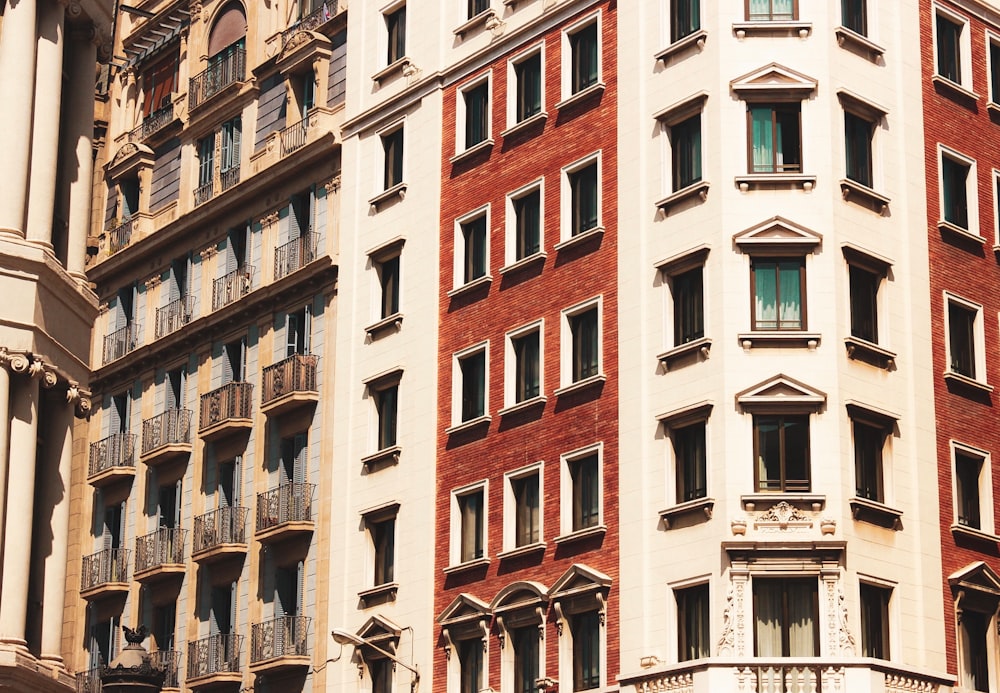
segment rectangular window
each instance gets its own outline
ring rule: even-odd
[[[672,43],[692,34],[700,29],[700,0],[672,0],[670,6],[670,39]]]
[[[975,529],[982,529],[980,487],[983,468],[983,458],[962,452],[956,451],[955,456],[955,477],[957,516],[958,524]]]
[[[464,148],[468,149],[488,139],[490,132],[489,90],[490,86],[489,81],[485,81],[475,86],[464,90],[461,93],[464,109],[464,118],[465,122],[464,135]]]
[[[522,402],[539,396],[541,376],[540,365],[540,332],[536,330],[511,338],[511,345],[515,362],[514,385],[514,399],[516,403]]]
[[[467,0],[467,18],[470,19],[488,10],[489,8],[489,0]]]
[[[688,661],[710,656],[709,584],[705,583],[674,591],[677,608],[678,662]]]
[[[205,137],[198,140],[198,157],[199,165],[198,186],[201,187],[211,185],[213,181],[214,163],[215,135],[213,134]]]
[[[376,263],[375,266],[378,276],[380,292],[380,318],[384,319],[399,313],[400,309],[399,305],[400,293],[400,255],[394,255]]]
[[[392,693],[393,689],[393,673],[395,669],[395,665],[391,660],[384,658],[368,658],[366,659],[369,676],[371,680],[371,689],[372,693]]]
[[[567,176],[570,190],[570,236],[575,236],[598,227],[599,213],[598,161],[593,161],[582,167],[569,172]]]
[[[458,641],[458,652],[460,671],[460,693],[480,693],[483,669],[483,654],[484,644],[482,640],[474,638]]]
[[[374,586],[389,584],[394,581],[394,570],[395,516],[383,520],[370,523],[370,529],[374,550]]]
[[[484,416],[486,411],[486,351],[483,349],[459,358],[459,366],[461,374],[461,422],[469,421]]]
[[[568,462],[572,493],[572,531],[578,531],[598,526],[600,522],[600,485],[599,458],[596,452]]]
[[[573,642],[573,691],[582,691],[598,688],[600,684],[600,618],[598,612],[590,611],[571,615],[569,619]]]
[[[755,258],[751,260],[753,303],[752,330],[805,330],[805,267],[803,258]]]
[[[863,421],[854,420],[853,425],[856,493],[858,497],[881,503],[885,501],[883,478],[883,452],[889,431],[884,428],[872,425]]]
[[[856,266],[851,265],[849,270],[850,309],[851,313],[851,335],[874,344],[878,343],[877,297],[881,279],[879,275]]]
[[[862,36],[867,36],[867,13],[866,0],[842,0],[842,25],[847,28]]]
[[[760,657],[819,657],[817,582],[815,578],[753,578],[754,619],[755,625],[754,655]]]
[[[700,266],[670,278],[670,283],[673,313],[673,332],[674,346],[679,346],[704,337],[704,303],[703,268]]]
[[[570,94],[575,94],[599,82],[599,55],[598,26],[596,21],[568,35],[571,59]]]
[[[1000,37],[988,36],[988,42],[989,76],[990,93],[989,101],[995,104],[1000,104]]]
[[[891,595],[892,589],[866,583],[860,583],[860,594],[861,640],[862,656],[885,660],[889,660],[889,602]]]
[[[969,201],[968,185],[969,181],[971,166],[968,162],[962,161],[942,153],[941,160],[942,216],[944,220],[963,229],[970,230]]]
[[[577,382],[598,375],[600,371],[600,332],[597,305],[568,316],[569,325],[572,341],[571,370],[571,382]]]
[[[389,189],[403,182],[403,156],[404,134],[403,127],[401,126],[391,132],[381,135],[384,158],[384,172],[383,181],[384,189]]]
[[[758,492],[810,492],[809,415],[753,415],[754,435],[754,454],[757,461],[755,472]]]
[[[989,642],[992,618],[992,614],[970,609],[964,609],[961,616],[960,633],[963,655],[961,659],[962,673],[962,683],[965,688],[984,693],[993,690],[990,686],[989,666],[990,654]]]
[[[537,471],[532,473],[510,479],[510,486],[514,504],[514,539],[515,547],[526,546],[540,542],[539,487],[539,475]]]
[[[221,136],[221,150],[220,171],[224,174],[240,167],[241,132],[242,128],[241,117],[238,117],[224,123],[223,122]]]
[[[670,127],[672,190],[676,192],[697,182],[702,179],[701,159],[701,117],[699,113]]]
[[[514,663],[514,693],[536,693],[539,689],[535,686],[535,682],[539,676],[539,628],[535,624],[524,627],[513,629],[510,636],[513,647]]]
[[[541,112],[542,106],[542,61],[541,52],[537,52],[517,62],[513,67],[516,85],[515,101],[516,105],[515,112],[516,122],[521,122]]]
[[[171,97],[176,88],[178,73],[179,55],[175,50],[172,54],[161,60],[144,72],[142,77],[143,95],[143,117],[146,118],[157,111],[171,104]]]
[[[801,145],[801,105],[796,103],[762,104],[752,103],[748,105],[748,119],[750,134],[750,150],[749,173],[754,174],[802,172]]]
[[[745,8],[747,21],[790,21],[798,19],[798,0],[745,0],[746,4]]]
[[[462,563],[479,559],[484,556],[485,542],[484,530],[485,512],[484,505],[485,501],[483,488],[479,488],[471,492],[456,496],[457,507],[459,515],[459,544],[458,559]]]
[[[514,260],[518,261],[531,256],[539,252],[541,243],[541,192],[538,187],[525,194],[511,200],[515,220],[514,225]]]
[[[970,306],[948,300],[948,327],[949,369],[953,372],[973,379],[977,378],[976,337],[976,326],[978,311]]]
[[[678,504],[707,496],[707,476],[706,431],[705,421],[701,421],[693,424],[671,430],[671,436],[674,450],[676,481],[676,500]]]
[[[381,450],[395,446],[397,441],[398,384],[393,384],[387,387],[375,391],[374,395],[377,417],[377,449]]]
[[[405,45],[406,23],[406,7],[405,4],[391,12],[384,15],[387,33],[387,65],[390,65],[405,56],[406,52]]]
[[[463,249],[463,283],[467,284],[487,275],[488,255],[487,249],[488,243],[488,234],[487,215],[484,214],[473,219],[460,223]]]
[[[873,123],[853,113],[845,111],[844,115],[845,123],[845,155],[846,177],[869,188],[873,188],[873,154],[872,143],[875,127]]]
[[[937,74],[957,84],[962,84],[962,69],[961,48],[963,24],[953,20],[938,11],[935,16],[936,32],[937,64]]]

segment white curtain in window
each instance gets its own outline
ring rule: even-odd
[[[817,655],[813,619],[815,593],[815,583],[801,582],[788,584],[787,605],[788,616],[789,648],[788,656],[795,657],[809,657]]]
[[[772,584],[768,581],[762,581],[755,586],[755,603],[757,657],[782,657],[782,594],[780,581]]]
[[[766,265],[754,271],[755,289],[755,321],[757,329],[773,329],[777,328],[776,279],[772,266]]]
[[[793,324],[801,324],[801,309],[799,268],[797,264],[781,263],[779,272],[781,304],[779,318],[779,326],[789,327]]]

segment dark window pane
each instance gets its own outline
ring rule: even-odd
[[[462,375],[462,421],[467,421],[485,415],[485,352],[477,352],[460,360],[460,367]]]
[[[460,514],[461,536],[460,559],[462,563],[480,558],[484,556],[483,535],[483,503],[484,499],[482,490],[458,497],[458,502]]]
[[[872,153],[872,143],[873,127],[872,123],[849,112],[845,112],[845,137],[846,177],[870,188],[873,184]]]
[[[877,292],[881,280],[878,275],[853,266],[849,270],[851,321],[851,335],[873,343],[878,343],[877,312]]]
[[[972,689],[978,692],[984,692],[994,690],[990,687],[989,676],[989,656],[988,635],[991,618],[989,614],[966,609],[962,614],[961,625],[964,638],[965,651],[968,667],[966,674],[966,684],[971,685]]]
[[[596,688],[600,685],[600,629],[599,616],[597,612],[587,612],[571,616],[571,627],[573,639],[573,691],[581,691]]]
[[[982,466],[982,459],[960,454],[955,455],[955,467],[958,508],[958,524],[977,529],[981,529],[980,494],[980,478]]]
[[[386,16],[387,34],[387,64],[391,64],[396,61],[405,56],[405,36],[406,14],[406,7],[404,6],[399,9]]]
[[[867,36],[867,19],[866,0],[842,0],[842,22],[843,26],[863,36]]]
[[[687,661],[710,656],[709,603],[709,584],[703,584],[679,590],[675,593],[678,617],[677,629],[678,633],[678,661]]]
[[[573,532],[599,525],[599,469],[597,453],[580,459],[570,462],[570,471],[573,495]]]
[[[599,374],[599,337],[597,308],[593,308],[569,318],[573,342],[572,381],[576,382]]]
[[[859,497],[883,503],[882,462],[882,452],[886,435],[886,430],[856,421],[853,426],[856,481],[856,492]]]
[[[812,657],[819,656],[817,582],[815,578],[791,579],[768,578],[754,578],[753,591],[755,631],[754,654],[760,657]]]
[[[571,235],[576,235],[597,227],[598,223],[598,174],[597,163],[595,162],[579,170],[572,172],[569,176],[571,192]]]
[[[701,166],[701,115],[697,115],[671,127],[672,175],[672,187],[674,191],[680,190],[701,180],[702,175]]]
[[[485,82],[463,93],[465,108],[465,147],[469,148],[487,139],[489,132],[489,83]]]
[[[677,502],[680,503],[707,496],[705,422],[700,422],[692,425],[677,429],[673,433],[673,439],[677,479]]]
[[[990,101],[994,103],[1000,103],[1000,45],[991,40],[989,43],[990,69]]]
[[[376,392],[378,420],[378,449],[390,448],[396,444],[398,393],[398,386],[394,385]]]
[[[755,443],[757,462],[758,490],[763,491],[806,492],[810,489],[809,472],[809,425],[808,416],[783,416],[759,415],[754,417]]]
[[[970,167],[943,155],[941,160],[942,176],[943,217],[947,221],[965,229],[969,228],[968,216],[967,183]]]
[[[956,373],[972,378],[976,378],[975,355],[975,327],[976,311],[965,307],[953,302],[948,302],[950,370]]]
[[[464,282],[468,283],[474,280],[485,276],[487,267],[487,221],[486,216],[482,216],[461,225],[464,244]]]
[[[379,278],[381,287],[381,318],[386,318],[399,312],[399,279],[400,259],[398,255],[382,262],[380,266]]]
[[[460,693],[480,693],[483,663],[483,641],[479,639],[460,640],[458,648],[461,674],[460,683]]]
[[[804,305],[802,299],[804,264],[801,259],[786,259],[776,260],[755,258],[752,262],[752,268],[754,283],[754,310],[752,330],[804,330]]]
[[[467,17],[470,19],[481,13],[486,11],[489,7],[489,0],[468,0],[468,6]]]
[[[516,366],[515,381],[515,401],[520,402],[536,397],[540,394],[540,371],[539,332],[534,332],[512,340]]]
[[[569,40],[571,52],[571,87],[572,93],[576,93],[598,82],[598,52],[599,48],[597,30],[597,24],[593,23],[571,35]]]
[[[949,20],[941,14],[936,14],[937,44],[937,70],[938,74],[956,83],[961,83],[960,37],[962,29],[961,25]]]
[[[539,252],[540,248],[540,192],[536,190],[512,201],[515,216],[516,236],[516,260],[520,260]]]
[[[373,540],[375,551],[375,559],[374,582],[376,586],[389,583],[394,580],[394,534],[395,518],[376,523],[372,527]]]
[[[750,173],[767,173],[798,172],[802,170],[801,159],[800,104],[776,105],[759,104],[748,106],[750,137]]]
[[[691,34],[700,29],[700,0],[673,0],[671,4],[670,26],[671,42],[675,42]]]
[[[889,659],[888,606],[890,594],[889,589],[863,583],[860,586],[860,603],[862,651],[862,656],[880,659]]]
[[[703,274],[703,268],[699,267],[671,278],[673,306],[674,338],[674,345],[678,346],[704,337]]]
[[[514,68],[516,81],[516,118],[519,122],[541,111],[541,54],[536,54],[516,64]]]
[[[536,473],[531,475],[514,479],[511,482],[515,503],[515,544],[519,547],[538,542],[540,538],[539,497],[539,479]]]
[[[384,153],[384,188],[388,189],[402,182],[403,150],[403,128],[399,129],[382,137]]]
[[[535,693],[538,689],[534,686],[539,674],[539,631],[537,626],[531,625],[521,628],[515,629],[511,636],[514,652],[514,693]]]

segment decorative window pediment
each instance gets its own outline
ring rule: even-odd
[[[144,166],[151,169],[155,160],[155,155],[152,149],[145,145],[127,141],[117,152],[107,167],[108,176],[115,181],[130,173],[134,174]]]
[[[822,408],[826,401],[826,396],[823,392],[810,387],[783,374],[779,374],[737,394],[736,398],[737,404],[740,408],[749,411],[777,408],[784,410],[788,408],[799,410],[816,411]]]
[[[731,89],[742,98],[754,98],[758,95],[762,98],[790,101],[799,101],[811,94],[817,87],[817,81],[801,73],[776,63],[771,63],[733,80],[730,84]]]
[[[489,623],[492,616],[492,612],[489,604],[467,593],[461,593],[445,608],[437,618],[437,622],[441,625],[443,637],[447,647],[451,648],[454,641],[475,638],[487,638]]]
[[[364,641],[395,655],[402,629],[399,625],[377,614],[368,619],[357,632],[357,636]],[[359,660],[359,664],[366,660],[384,658],[383,654],[371,647],[358,645],[355,648],[355,657]]]
[[[510,629],[532,624],[542,625],[549,600],[547,590],[543,584],[532,581],[519,581],[510,584],[501,589],[494,598],[489,608],[495,615],[501,630],[501,634]]]
[[[603,622],[606,610],[606,598],[612,582],[610,577],[596,570],[581,564],[573,564],[551,587],[549,595],[558,620],[557,624],[560,629],[568,614],[597,610]]]
[[[822,243],[822,235],[805,227],[780,216],[775,216],[735,234],[733,238],[734,245],[746,254],[765,253],[772,254],[781,253],[801,255],[811,252]]]
[[[332,43],[329,38],[317,32],[302,30],[292,35],[283,47],[276,62],[281,73],[286,75],[303,71],[307,65],[311,67],[316,59],[323,59],[328,60],[332,54]]]
[[[954,591],[969,590],[990,595],[995,600],[1000,598],[1000,576],[983,561],[977,561],[948,576],[949,583]]]

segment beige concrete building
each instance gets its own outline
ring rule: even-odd
[[[95,88],[97,84],[99,47],[106,60],[110,51],[111,3],[89,2],[9,2],[0,4],[0,139],[4,172],[0,190],[0,291],[6,303],[0,323],[0,669],[0,690],[68,691],[72,685],[72,662],[64,662],[64,606],[67,590],[67,537],[71,524],[71,456],[86,440],[86,426],[74,417],[87,415],[91,323],[97,315],[97,300],[85,281],[84,266],[91,207]]]

